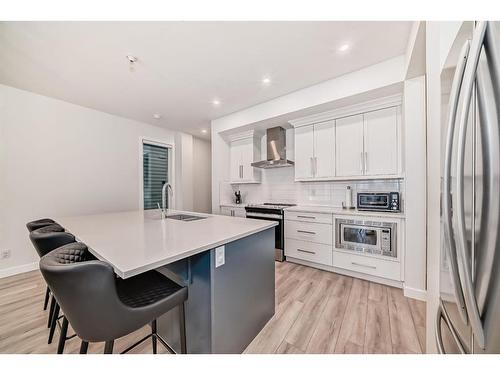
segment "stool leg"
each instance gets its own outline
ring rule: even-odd
[[[59,315],[60,307],[56,301],[55,305],[54,310],[52,314],[52,318],[50,328],[49,336],[48,340],[48,344],[51,344],[54,334],[57,323],[57,320]],[[54,297],[53,300],[55,300]]]
[[[104,354],[112,354],[113,352],[114,340],[110,340],[105,342]]]
[[[50,295],[50,291],[48,286],[47,285],[46,292],[44,302],[43,308],[44,312],[47,308],[49,300]]]
[[[80,354],[87,354],[88,347],[89,343],[86,341],[82,340],[80,348]]]
[[[157,330],[157,324],[156,320],[153,320],[151,325],[152,333],[152,346],[153,354],[157,354],[157,336],[156,338]]]
[[[180,336],[181,346],[181,351],[182,355],[187,353],[186,340],[186,336],[185,315],[185,306],[184,301],[183,303],[179,305]]]
[[[52,317],[55,306],[56,301],[55,300],[54,296],[52,295],[50,304],[49,315],[48,319],[47,328],[50,328],[52,320]]]
[[[58,345],[57,354],[63,354],[64,350],[65,343],[67,334],[68,326],[68,321],[66,317],[65,318],[64,316],[63,321],[61,328],[59,340]]]

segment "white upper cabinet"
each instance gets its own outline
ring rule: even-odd
[[[252,163],[260,160],[260,139],[251,133],[249,133],[235,137],[230,143],[230,183],[259,183],[261,179],[261,171],[257,168],[251,166]]]
[[[330,178],[335,176],[335,121],[333,120],[314,125],[314,177],[318,179],[323,179]]]
[[[337,176],[362,176],[364,171],[363,144],[364,131],[363,114],[336,119],[336,166]]]
[[[314,134],[313,125],[305,126],[295,129],[295,179],[311,179],[314,175],[313,156],[314,158]]]
[[[364,114],[364,163],[365,175],[392,175],[398,173],[398,118],[397,107],[392,107],[384,109],[370,112]]]
[[[396,95],[308,116],[290,121],[295,131],[295,180],[300,181],[396,178],[401,178],[403,173],[402,152],[401,95]]]
[[[327,179],[335,176],[335,165],[334,161],[335,153],[335,121],[328,121],[322,123],[300,127],[295,129],[295,180]]]

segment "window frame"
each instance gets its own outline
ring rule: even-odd
[[[143,145],[146,144],[159,146],[167,148],[168,158],[168,180],[172,188],[172,194],[169,209],[175,209],[176,205],[175,192],[175,148],[173,143],[164,140],[151,138],[152,137],[140,137],[139,140],[139,199],[139,209],[144,212],[144,180],[143,157]]]

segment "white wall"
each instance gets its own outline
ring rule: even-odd
[[[440,143],[441,135],[441,113],[440,62],[441,58],[440,51],[440,22],[427,22],[426,45],[427,109],[427,159],[427,203],[428,207],[427,216],[427,264],[428,282],[426,314],[426,349],[428,353],[436,353],[435,334],[435,320],[438,303],[439,287],[439,260],[441,242],[439,208],[440,204],[440,177],[441,155]]]
[[[404,92],[404,97],[405,147],[405,167],[406,171],[405,182],[406,187],[405,192],[406,227],[405,280],[405,295],[416,298],[425,299],[426,293],[426,146],[426,102],[425,75],[409,80],[405,81]]]
[[[195,212],[212,213],[211,198],[211,144],[207,141],[193,136],[193,209]]]
[[[38,218],[139,209],[140,171],[139,167],[140,137],[144,136],[169,143],[174,143],[174,132],[162,128],[115,116],[6,86],[0,85],[0,250],[10,249],[12,258],[0,261],[0,276],[25,270],[39,260],[29,240],[25,223]]]

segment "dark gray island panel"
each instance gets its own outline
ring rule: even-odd
[[[212,324],[213,328],[212,337],[212,353],[242,353],[243,351],[274,314],[275,300],[275,289],[274,240],[275,232],[273,228],[225,245],[225,264],[215,269],[215,251],[211,251],[212,283]]]
[[[186,309],[187,353],[242,353],[243,351],[274,314],[275,305],[274,228],[270,228],[225,245],[225,264],[215,268],[216,249],[212,249],[158,269],[171,277],[173,276],[188,285],[189,293]],[[158,332],[176,351],[180,349],[178,326],[178,311],[175,309],[158,319]]]

